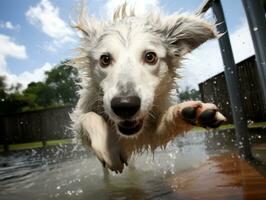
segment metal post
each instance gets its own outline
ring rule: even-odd
[[[261,86],[263,94],[264,104],[264,108],[266,108],[266,22],[265,13],[260,1],[258,0],[242,0],[243,5],[245,10],[249,26],[252,38],[254,45],[256,57],[257,67],[260,79]]]
[[[224,35],[219,38],[219,43],[222,56],[224,65],[225,76],[228,90],[229,94],[230,102],[233,115],[233,119],[235,126],[236,133],[237,139],[237,143],[240,150],[240,155],[250,160],[252,157],[249,141],[249,137],[247,125],[247,120],[245,114],[240,92],[239,84],[237,78],[237,72],[235,63],[231,46],[225,19],[222,6],[220,0],[213,0],[211,5],[218,24],[217,30]]]

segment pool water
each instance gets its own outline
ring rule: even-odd
[[[141,155],[133,157],[134,165],[125,168],[124,172],[121,174],[110,173],[108,178],[104,177],[102,168],[100,163],[91,152],[87,152],[84,148],[71,145],[64,145],[51,148],[13,152],[0,156],[0,192],[1,200],[22,199],[32,200],[53,199],[95,199],[99,200],[112,199],[122,200],[125,199],[176,199],[173,188],[168,184],[168,180],[173,177],[184,171],[198,167],[211,156],[235,151],[234,144],[234,137],[230,134],[214,132],[192,132],[178,137],[163,150],[159,149],[154,154],[145,152]]]

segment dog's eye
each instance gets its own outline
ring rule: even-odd
[[[145,62],[151,65],[153,65],[157,63],[158,58],[156,54],[157,53],[151,52],[146,52],[144,56],[144,58]]]
[[[101,67],[106,67],[110,65],[112,60],[111,55],[107,54],[103,54],[105,55],[101,55],[100,59],[100,63]]]

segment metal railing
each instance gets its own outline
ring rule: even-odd
[[[240,151],[240,155],[247,159],[251,159],[252,157],[249,139],[249,134],[247,126],[247,120],[246,116],[244,112],[243,99],[241,96],[240,90],[239,83],[237,79],[237,73],[231,45],[230,41],[227,27],[221,2],[220,0],[205,0],[199,8],[195,14],[202,14],[206,13],[211,8],[216,19],[217,27],[217,31],[223,35],[218,39],[221,52],[223,60],[224,66],[225,77],[228,90],[231,107],[233,115],[233,120],[236,128],[237,144]],[[242,0],[243,5],[245,9],[251,33],[255,49],[257,63],[261,86],[263,94],[264,100],[264,108],[266,108],[266,40],[266,21],[263,8],[260,4],[260,0]]]

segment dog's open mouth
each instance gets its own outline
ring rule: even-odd
[[[121,133],[125,135],[131,135],[135,134],[140,131],[140,128],[141,130],[143,124],[143,120],[126,120],[118,123],[118,128]]]

